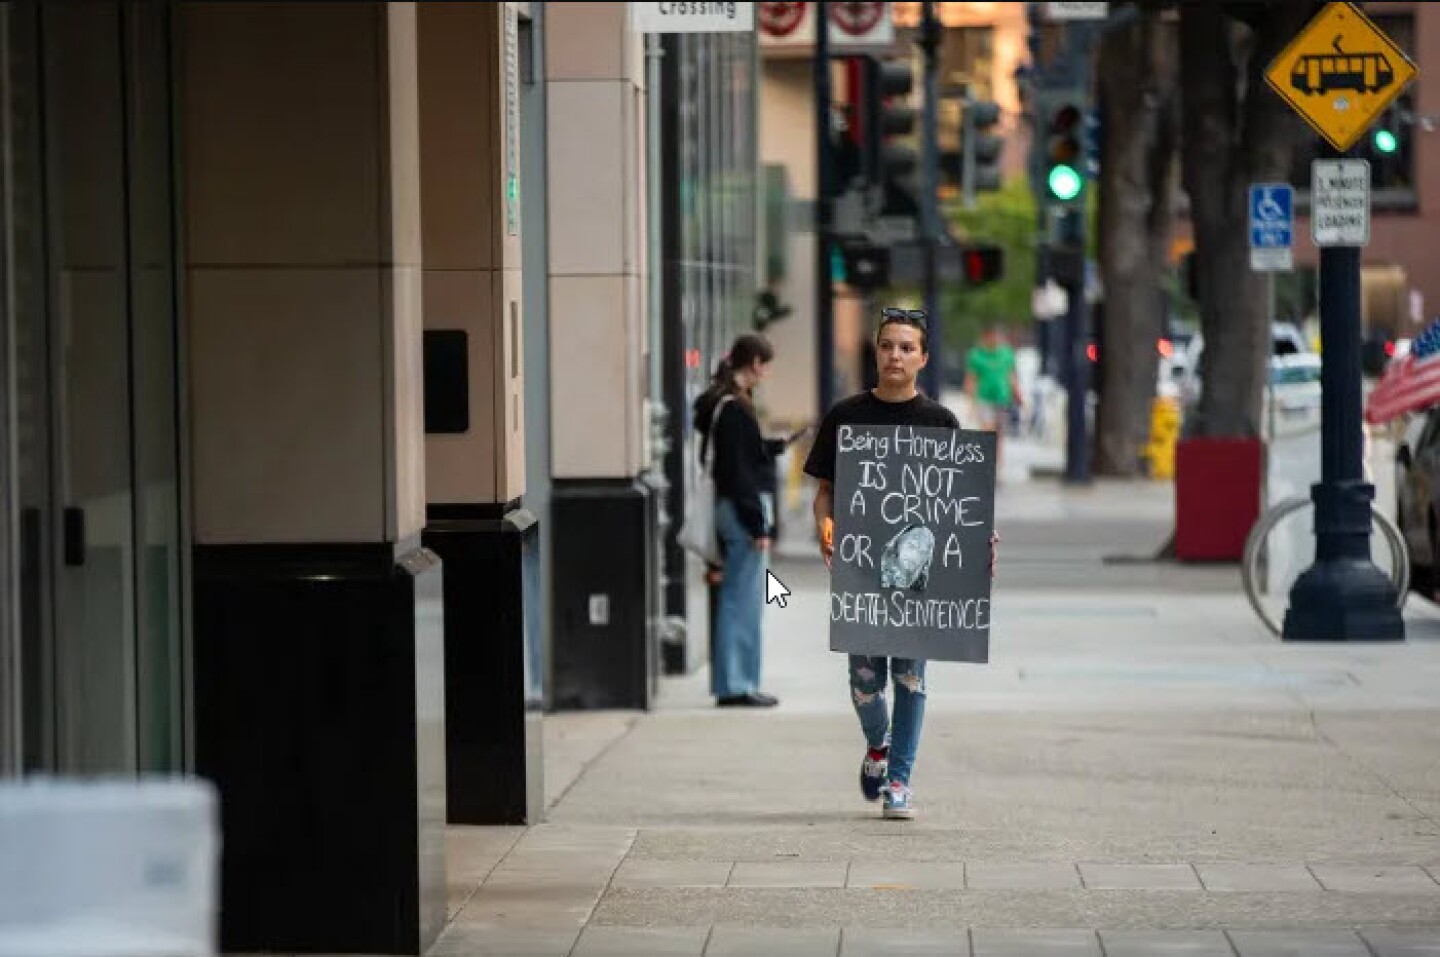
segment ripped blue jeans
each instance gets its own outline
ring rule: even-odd
[[[868,746],[877,749],[889,745],[889,780],[908,786],[920,739],[926,701],[925,660],[849,655],[851,697]],[[894,688],[893,720],[886,696],[887,685],[892,679]]]

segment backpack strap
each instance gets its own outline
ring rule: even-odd
[[[725,405],[733,400],[733,396],[725,395],[720,399],[712,413],[712,417],[709,429],[702,443],[701,454],[701,467],[713,475],[713,451],[714,437],[718,429],[719,420]]]

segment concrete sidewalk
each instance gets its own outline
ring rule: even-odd
[[[654,713],[561,715],[547,718],[547,767],[553,799],[548,823],[528,829],[453,829],[451,837],[452,922],[433,954],[580,955],[1211,955],[1440,955],[1440,609],[1416,599],[1407,604],[1408,641],[1394,644],[1293,645],[1270,638],[1243,600],[1234,568],[1113,561],[1164,541],[1168,519],[1165,486],[1101,484],[1079,492],[1040,482],[1005,486],[997,507],[1005,530],[988,665],[931,664],[926,732],[914,777],[919,820],[890,823],[860,797],[856,777],[863,743],[849,702],[844,658],[828,651],[824,567],[802,548],[775,568],[794,593],[786,609],[767,608],[766,685],[783,703],[767,713],[714,709],[705,671],[666,682],[661,705]]]

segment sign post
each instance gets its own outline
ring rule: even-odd
[[[1316,560],[1293,584],[1283,628],[1284,640],[1403,640],[1404,625],[1394,584],[1371,560],[1373,486],[1364,480],[1360,362],[1360,252],[1369,235],[1369,167],[1365,162],[1345,158],[1346,153],[1418,72],[1404,54],[1351,3],[1329,3],[1269,66],[1265,79],[1329,143],[1328,155],[1312,164],[1312,235],[1320,251],[1320,313],[1322,346],[1322,476],[1313,489]]]
[[[1249,192],[1249,218],[1251,267],[1253,271],[1269,273],[1292,270],[1293,266],[1293,188],[1288,184],[1267,183],[1251,185]],[[1267,377],[1268,409],[1266,428],[1266,442],[1273,443],[1275,439],[1276,404],[1273,377]],[[1275,283],[1273,275],[1266,275],[1266,323],[1275,320]],[[1265,474],[1263,502],[1269,502],[1268,469]]]
[[[865,655],[979,663],[988,663],[991,591],[990,540],[994,525],[995,433],[927,427],[846,425],[838,429],[834,508],[835,520],[830,602],[830,650]]]

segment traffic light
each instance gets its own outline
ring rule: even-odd
[[[1091,180],[1099,180],[1101,168],[1101,153],[1103,137],[1103,112],[1099,105],[1086,112],[1085,122],[1086,172]]]
[[[963,187],[967,193],[998,191],[1002,184],[1000,159],[1003,148],[1003,139],[992,131],[1000,121],[1000,109],[997,103],[987,100],[967,100],[962,117],[962,152],[965,162]]]
[[[1041,182],[1042,194],[1047,205],[1080,206],[1084,200],[1086,177],[1086,101],[1081,91],[1043,91],[1039,98],[1039,140],[1042,145]]]
[[[914,71],[910,62],[902,59],[876,60],[871,73],[872,82],[868,84],[871,140],[870,144],[875,180],[883,189],[882,214],[919,216],[918,192],[919,154],[912,141],[917,125],[917,111],[907,100],[914,87]]]
[[[997,281],[1003,277],[1004,256],[1002,247],[992,244],[967,244],[962,251],[962,263],[966,284],[973,287]]]
[[[857,243],[845,244],[842,248],[847,279],[850,285],[861,291],[872,291],[888,286],[890,281],[890,251],[887,246],[868,243]]]

